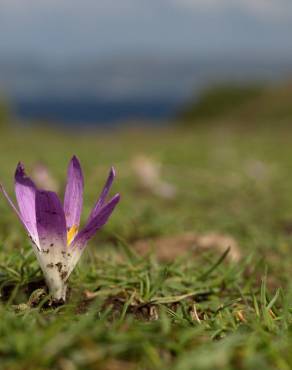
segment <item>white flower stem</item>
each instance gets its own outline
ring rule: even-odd
[[[51,277],[48,277],[48,279],[45,275],[45,279],[49,289],[49,291],[51,295],[54,300],[59,301],[63,300],[65,303],[66,299],[67,287],[67,283],[59,279],[56,280]]]

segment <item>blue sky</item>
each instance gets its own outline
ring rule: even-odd
[[[69,59],[102,58],[111,55],[136,54],[168,55],[175,56],[185,55],[250,54],[261,57],[263,55],[280,58],[292,55],[291,41],[292,27],[292,0],[77,0],[0,0],[0,52],[2,56],[37,56],[54,59]]]

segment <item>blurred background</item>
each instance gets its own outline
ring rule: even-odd
[[[270,86],[278,85],[276,95],[285,95],[285,113],[290,103],[289,79],[292,74],[292,53],[291,42],[292,20],[292,4],[290,0],[144,0],[86,0],[82,1],[54,0],[0,0],[0,79],[1,121],[9,115],[19,122],[69,126],[82,129],[86,126],[108,128],[125,126],[170,125],[172,121],[183,119],[190,120],[216,114],[219,105],[221,114],[242,104],[249,106],[243,111],[253,111],[259,105],[259,115],[270,116],[272,112],[263,112],[265,103],[275,99]],[[251,107],[251,102],[259,99],[259,95],[267,95]]]
[[[125,0],[85,0],[81,2],[73,0],[0,0],[0,180],[12,191],[14,167],[19,160],[24,162],[29,173],[41,188],[63,191],[66,178],[66,165],[73,154],[78,155],[84,168],[86,183],[84,219],[88,214],[111,165],[117,167],[118,179],[115,189],[123,194],[123,199],[107,230],[123,237],[130,242],[151,237],[174,236],[186,232],[219,232],[235,238],[240,245],[267,252],[269,245],[280,253],[275,238],[283,232],[283,246],[289,237],[292,223],[292,156],[290,152],[292,111],[292,2],[288,0]],[[14,235],[17,227],[5,203],[1,201],[0,206],[4,236]]]

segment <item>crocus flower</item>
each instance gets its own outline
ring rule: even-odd
[[[115,170],[111,168],[108,178],[99,198],[94,206],[84,227],[79,232],[80,219],[83,203],[83,194],[84,182],[79,160],[74,156],[69,163],[66,187],[63,206],[55,192],[38,189],[34,183],[26,174],[23,165],[19,162],[15,174],[15,191],[18,207],[17,208],[1,184],[1,190],[25,228],[30,238],[35,253],[52,296],[56,300],[66,300],[67,280],[81,256],[89,240],[108,220],[120,198],[118,193],[107,202],[106,199],[115,176]]]

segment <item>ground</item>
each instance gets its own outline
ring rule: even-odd
[[[131,130],[119,132],[78,134],[63,132],[29,130],[22,127],[1,132],[0,161],[0,178],[12,195],[13,174],[17,163],[20,159],[31,173],[40,160],[47,165],[62,196],[64,188],[67,162],[74,153],[79,157],[85,173],[85,200],[83,216],[84,222],[97,196],[112,164],[116,167],[117,176],[113,192],[121,192],[122,200],[107,226],[90,243],[79,266],[70,278],[70,294],[66,304],[58,307],[51,306],[47,296],[41,274],[24,231],[4,199],[0,198],[0,370],[73,369],[173,369],[177,370],[202,369],[290,369],[292,365],[292,328],[291,324],[292,302],[291,282],[292,206],[292,130],[288,127],[235,127],[231,124],[218,127],[205,125],[187,129]],[[176,188],[176,195],[171,199],[155,194],[155,189],[142,189],[132,163],[142,156],[153,163],[161,162],[161,178]],[[232,260],[233,251],[221,238],[213,248],[204,250],[188,248],[184,243],[185,234],[192,235],[223,234],[235,241],[239,255]],[[169,240],[170,255],[175,248],[175,257],[161,260],[157,249],[163,244],[166,251]],[[136,247],[141,241],[152,246],[143,256]]]

